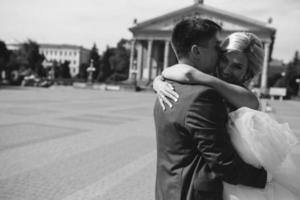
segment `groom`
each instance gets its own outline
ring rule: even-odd
[[[264,188],[267,180],[267,172],[262,168],[258,169],[244,162],[238,155],[231,144],[229,136],[226,130],[227,114],[225,106],[222,99],[216,91],[204,85],[191,85],[172,82],[172,83],[180,97],[172,109],[162,110],[157,100],[154,109],[154,113],[157,141],[157,164],[156,187],[156,200],[222,200],[223,190],[223,181],[233,184],[241,184],[258,188]],[[211,74],[215,72],[215,68],[218,57],[217,47],[218,47],[217,35],[221,31],[221,27],[209,20],[204,20],[193,18],[189,18],[178,23],[175,27],[172,33],[172,45],[178,59],[179,63],[189,65],[205,73]]]

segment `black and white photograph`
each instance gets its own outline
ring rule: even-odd
[[[300,0],[155,0],[149,1],[129,0],[115,1],[93,0],[0,0],[0,200],[300,200],[300,25]]]

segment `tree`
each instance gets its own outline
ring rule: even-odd
[[[43,67],[42,63],[45,58],[44,55],[40,54],[39,51],[39,44],[29,39],[28,41],[21,44],[20,49],[13,54],[11,60],[13,61],[9,64],[10,70],[9,68],[10,77],[15,77],[10,80],[14,82],[18,82],[21,80],[15,81],[17,80],[12,80],[17,78],[22,79],[21,77],[28,75],[32,73],[40,77],[45,77],[47,76],[47,72],[45,68]]]
[[[6,68],[5,69],[7,77],[11,84],[20,84],[23,77],[32,73],[40,77],[47,77],[47,70],[43,67],[42,63],[45,59],[44,55],[39,53],[39,45],[35,42],[29,39],[29,40],[21,44],[20,48],[16,51],[8,51],[4,42],[0,42],[0,72],[3,70],[3,64],[1,64],[3,61],[3,56]]]
[[[44,55],[40,54],[39,51],[39,44],[29,39],[28,41],[23,43],[20,48],[17,57],[18,55],[18,59],[21,65],[25,66],[25,68],[29,68],[39,75],[42,76],[44,75],[43,69],[42,63],[45,58]]]
[[[300,78],[300,62],[299,53],[297,50],[294,55],[294,56],[293,60],[288,63],[286,71],[286,81],[288,85],[287,90],[289,95],[296,95],[299,88],[298,89],[299,85],[296,83],[296,79],[299,78]]]
[[[300,60],[299,55],[299,51],[296,51],[294,55],[293,62],[294,66],[295,65],[299,64]]]
[[[4,70],[5,67],[9,60],[9,55],[10,53],[6,46],[5,42],[1,41],[0,42],[0,71]]]
[[[110,57],[114,55],[115,48],[110,48],[108,45],[104,53],[103,52],[102,61],[100,64],[100,68],[99,72],[97,76],[97,81],[101,81],[100,82],[104,81],[110,76],[112,72],[110,60]]]
[[[69,79],[71,78],[70,70],[69,63],[70,65],[70,61],[64,61],[64,63],[62,63],[60,67],[61,68],[62,76],[61,74],[62,78]]]
[[[21,83],[22,79],[20,76],[20,70],[21,66],[18,60],[17,53],[18,52],[11,51],[10,53],[9,60],[8,62],[5,70],[6,74],[6,78],[10,83],[11,84],[19,85]]]
[[[1,76],[2,71],[6,70],[7,69],[7,65],[9,61],[10,53],[10,52],[7,48],[5,42],[1,41],[0,42],[0,81],[2,78],[2,74]]]
[[[121,39],[118,44],[117,47],[116,52],[114,58],[115,58],[115,62],[114,71],[117,73],[128,74],[129,70],[129,66],[130,52],[126,47],[125,45],[129,42],[127,41],[129,40]]]
[[[108,46],[101,57],[99,69],[99,72],[95,73],[97,74],[97,81],[119,81],[124,80],[128,78],[130,52],[128,48],[126,47],[129,41],[125,39],[121,39],[117,44],[117,48],[111,48]]]
[[[79,79],[85,79],[83,80],[87,79],[87,68],[90,66],[86,63],[82,63],[79,67],[79,72],[77,76]]]
[[[110,65],[112,70],[112,74],[110,78],[111,81],[120,81],[128,79],[129,67],[130,52],[126,47],[127,42],[128,44],[128,40],[122,39],[118,42],[118,43],[113,56],[111,56],[110,61]]]
[[[93,74],[93,79],[96,79],[98,75],[100,70],[101,70],[100,68],[101,58],[99,54],[98,49],[95,43],[94,44],[90,52],[89,65],[90,67],[91,63],[91,60],[93,60],[93,67],[95,68],[95,72]]]
[[[54,78],[61,78],[61,69],[58,62],[55,60],[52,62],[52,66],[54,70]]]
[[[53,62],[54,74],[55,78],[60,78],[67,79],[71,78],[69,63],[70,65],[70,61],[64,61],[64,63],[59,63],[56,61]]]

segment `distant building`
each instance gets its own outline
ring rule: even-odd
[[[144,84],[149,84],[163,69],[178,62],[170,45],[171,33],[173,28],[177,22],[187,17],[196,17],[210,19],[221,25],[223,30],[221,34],[221,39],[223,39],[231,33],[239,31],[246,31],[254,33],[263,41],[265,53],[266,57],[264,61],[261,82],[261,87],[266,89],[267,85],[268,63],[271,56],[274,43],[276,30],[267,23],[262,22],[226,11],[204,5],[202,0],[195,0],[193,5],[154,18],[140,23],[135,20],[134,26],[129,29],[133,35],[131,50],[130,64],[129,79],[135,79],[139,85]]]
[[[55,61],[62,63],[66,61],[70,62],[69,68],[70,66],[70,73],[72,77],[76,76],[79,72],[79,68],[82,63],[87,63],[89,62],[89,58],[90,50],[84,48],[80,46],[72,45],[68,45],[64,44],[60,45],[52,44],[40,44],[40,48],[39,49],[40,53],[44,55],[48,61],[52,62]]]
[[[70,73],[72,77],[76,76],[79,72],[79,68],[81,64],[89,62],[89,58],[90,50],[86,49],[81,46],[74,45],[60,44],[39,44],[39,52],[45,56],[47,63],[57,61],[55,62],[62,63],[69,60],[70,64],[69,65],[70,69]],[[21,44],[8,44],[7,47],[11,50],[17,50],[19,49]]]

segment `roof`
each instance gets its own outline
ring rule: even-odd
[[[49,43],[47,44],[43,43],[45,44],[39,44],[40,48],[54,48],[69,49],[81,49],[86,50],[90,51],[89,50],[83,47],[78,45],[62,44],[49,44]]]
[[[237,31],[243,28],[248,27],[249,30],[258,29],[266,31],[271,33],[275,33],[276,29],[272,27],[267,23],[262,22],[251,18],[233,13],[212,7],[207,5],[201,4],[193,4],[193,5],[171,12],[154,18],[152,19],[141,22],[130,28],[133,33],[140,30],[151,30],[160,29],[163,25],[165,30],[171,30],[175,23],[177,19],[178,21],[184,17],[199,15],[202,18],[206,18],[214,20],[214,21],[219,20],[222,24],[224,30],[233,28],[234,30],[229,31]]]
[[[48,48],[65,49],[80,49],[88,51],[90,51],[90,50],[85,48],[82,46],[77,45],[63,44],[58,44],[42,43],[37,45],[39,45],[39,48]],[[8,47],[18,49],[23,44],[21,43],[12,43],[7,45]]]

